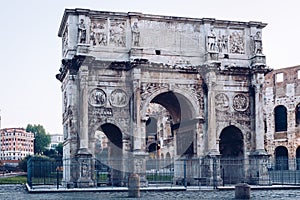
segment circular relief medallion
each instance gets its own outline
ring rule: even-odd
[[[106,96],[105,92],[103,90],[96,88],[91,91],[89,99],[89,103],[94,106],[101,106],[105,105],[107,99]]]
[[[118,107],[122,107],[127,105],[127,96],[126,92],[120,89],[117,89],[113,91],[110,96],[110,102],[112,106]]]
[[[216,109],[220,111],[224,111],[228,109],[229,107],[229,100],[226,94],[222,93],[220,93],[216,95],[215,98],[215,105]]]
[[[248,107],[248,100],[246,96],[242,94],[238,94],[234,96],[233,101],[233,108],[237,111],[245,111]]]

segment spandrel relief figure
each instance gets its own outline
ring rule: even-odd
[[[78,43],[86,43],[86,27],[84,23],[84,19],[81,19],[79,24],[78,27]]]
[[[138,28],[138,23],[136,22],[134,22],[134,25],[132,27],[132,34],[133,46],[139,46],[140,35],[139,26]]]

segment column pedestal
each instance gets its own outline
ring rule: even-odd
[[[146,158],[148,155],[148,153],[137,151],[138,152],[134,152],[133,155],[133,173],[139,176],[140,178],[140,187],[148,187],[148,182],[146,176]]]
[[[81,149],[76,156],[79,164],[79,177],[77,181],[77,187],[82,188],[90,187],[94,186],[94,183],[91,177],[92,177],[92,155],[88,153],[83,153],[86,151],[83,149]]]
[[[207,174],[209,178],[207,181],[208,185],[216,187],[222,185],[223,183],[223,181],[221,177],[220,168],[220,154],[213,154],[215,155],[210,154],[212,155],[207,155],[205,159],[205,166],[207,166]]]
[[[250,173],[249,178],[249,182],[250,184],[261,185],[270,185],[272,184],[268,173],[268,163],[269,155],[268,155],[264,152],[260,151],[256,151],[249,155]]]

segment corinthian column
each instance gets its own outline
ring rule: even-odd
[[[256,153],[262,154],[266,154],[265,150],[264,149],[264,128],[263,109],[264,100],[263,97],[263,93],[262,89],[264,80],[264,74],[255,74],[253,77],[253,81],[252,83],[254,88],[255,98],[255,149]]]
[[[216,130],[216,122],[215,103],[215,93],[214,88],[216,83],[215,82],[215,73],[213,72],[209,72],[207,76],[207,87],[208,91],[207,96],[207,118],[208,142],[208,153],[213,155],[218,154],[217,146],[216,141],[217,141]]]
[[[81,66],[79,70],[79,89],[80,87],[79,94],[79,131],[80,143],[80,147],[78,153],[82,154],[83,153],[88,153],[88,66]]]

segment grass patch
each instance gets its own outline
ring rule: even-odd
[[[25,184],[27,181],[27,176],[25,175],[20,176],[10,177],[0,178],[0,184]]]
[[[173,176],[169,175],[165,175],[153,174],[147,174],[147,176],[146,176],[148,181],[155,181],[153,182],[158,181],[156,182],[165,181],[172,181]]]

